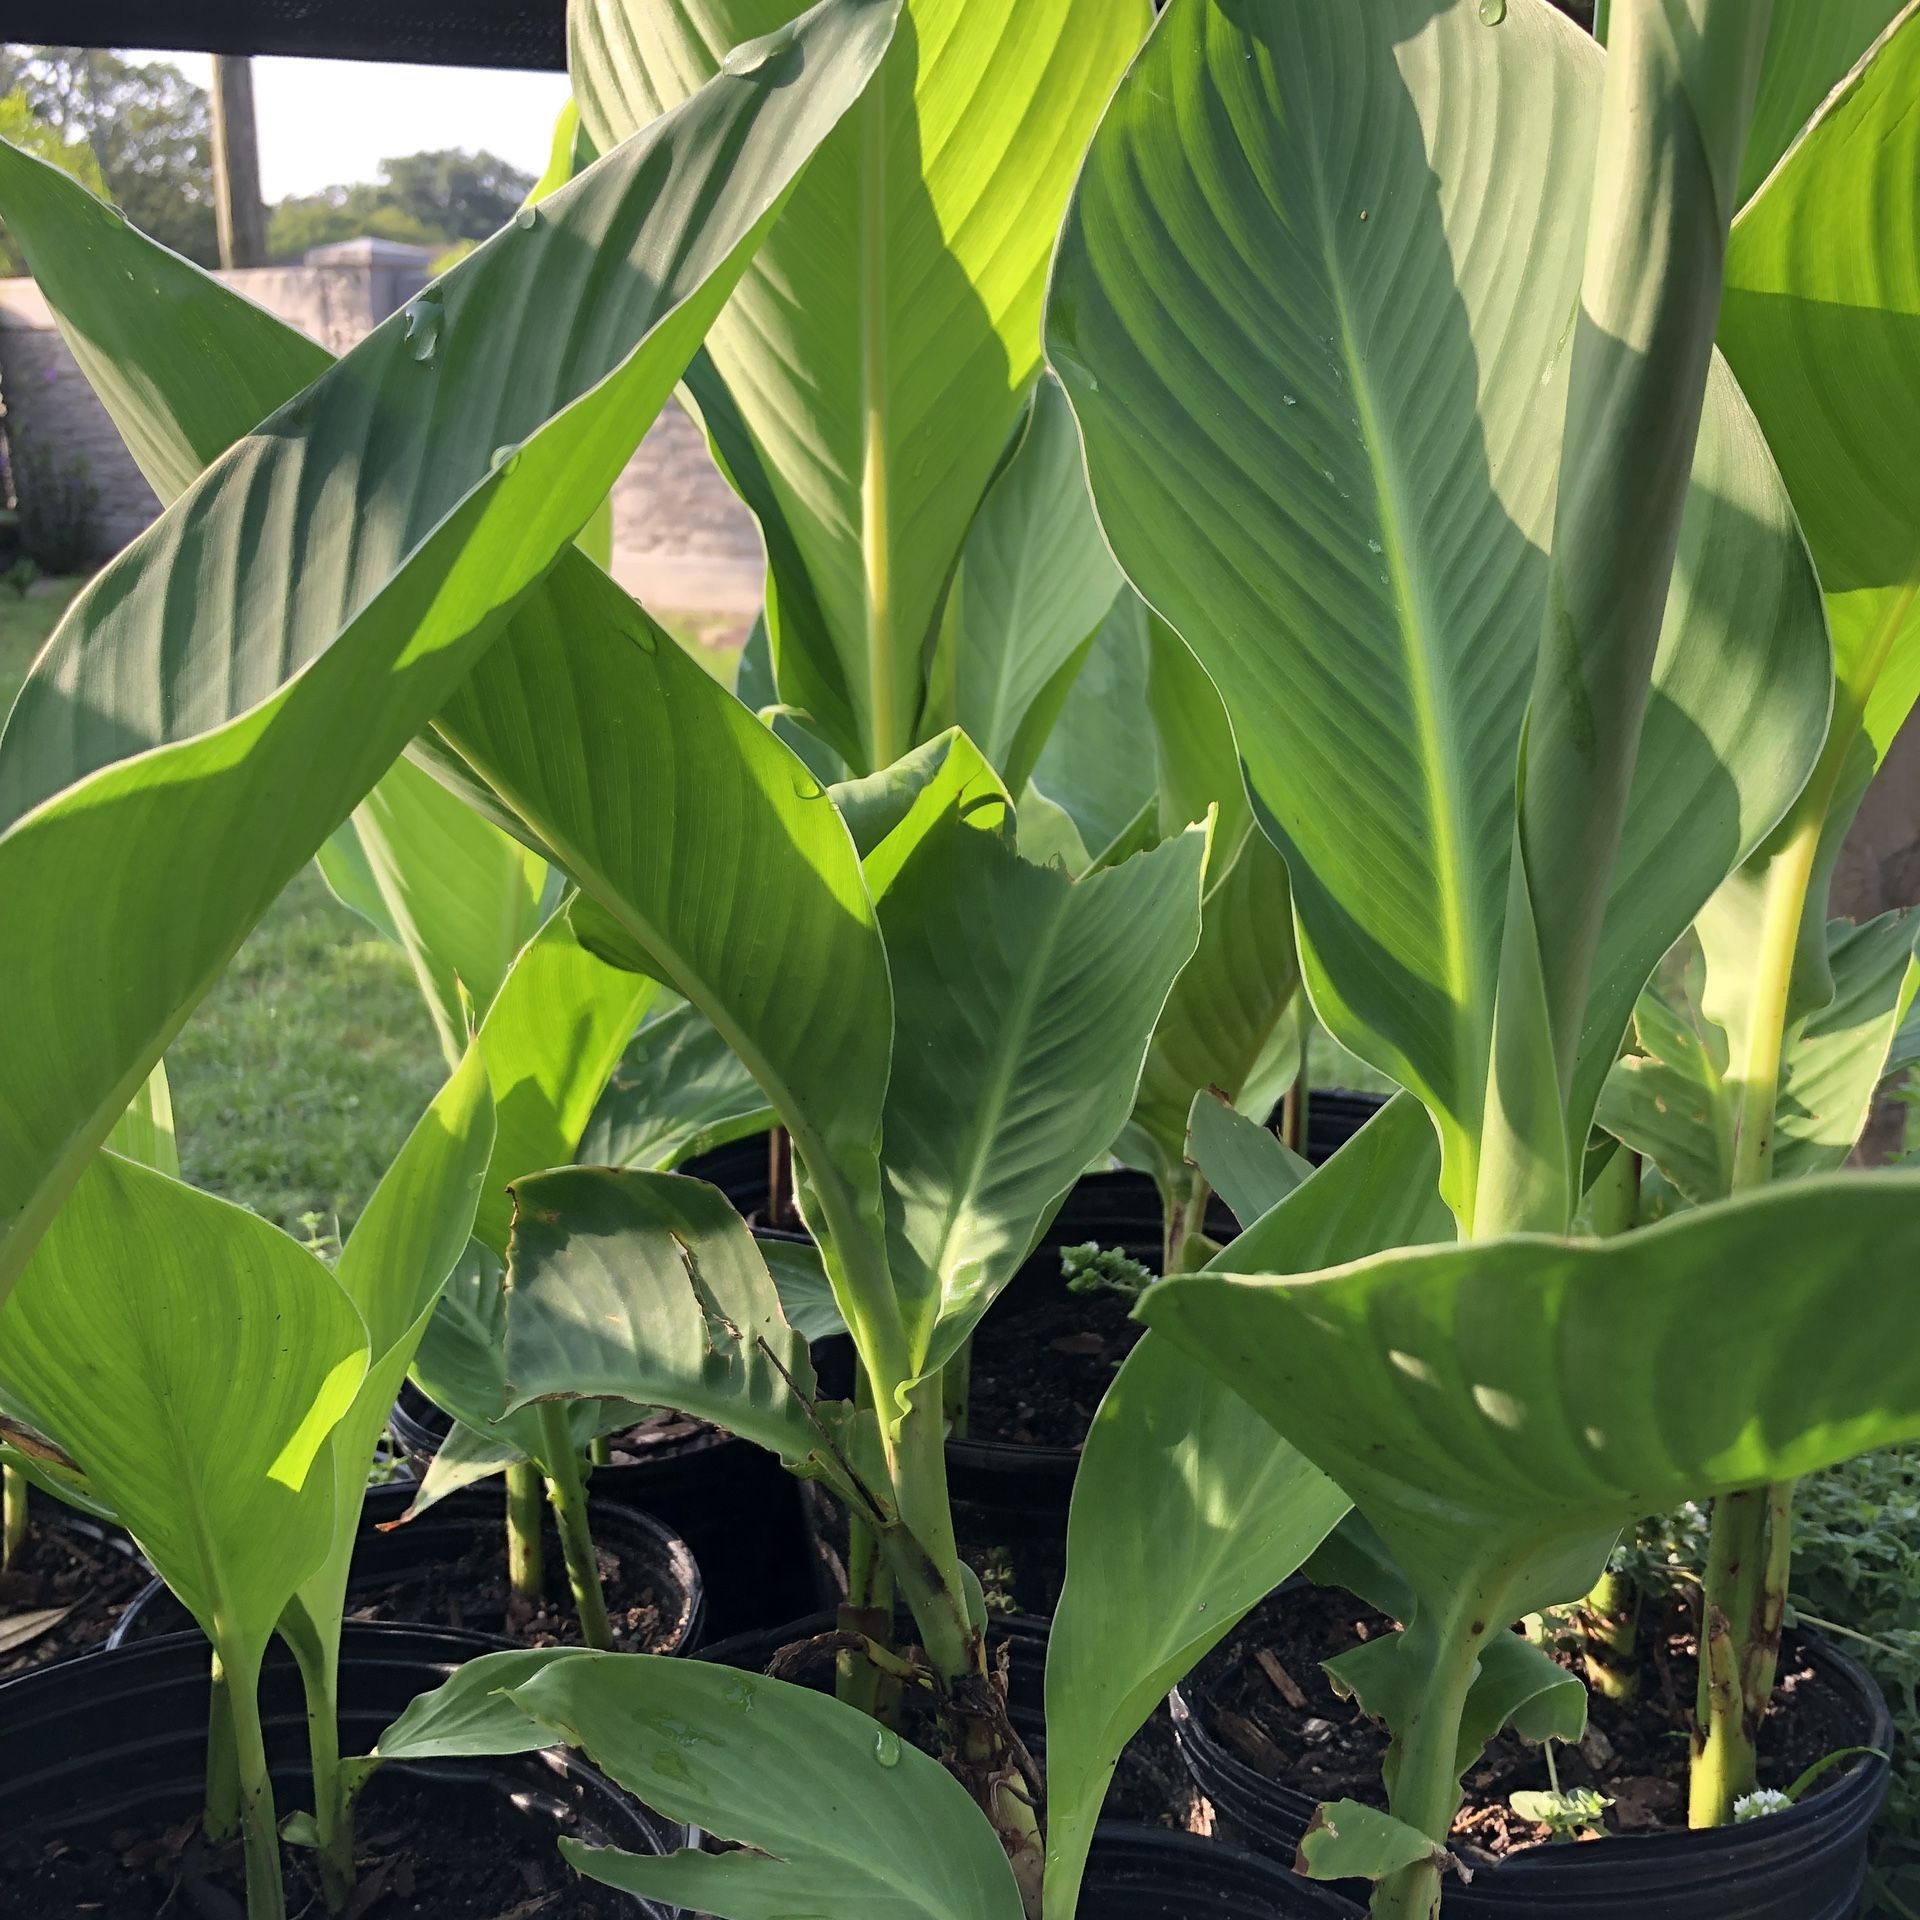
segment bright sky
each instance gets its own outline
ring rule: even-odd
[[[564,74],[285,58],[255,58],[254,73],[263,198],[269,202],[339,183],[375,180],[382,158],[445,148],[486,150],[536,176],[544,169],[554,120],[568,92]],[[211,57],[202,54],[131,52],[125,58],[170,61],[203,87],[211,84]]]

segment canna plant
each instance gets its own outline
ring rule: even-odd
[[[1909,450],[1920,421],[1920,370],[1912,319],[1920,256],[1915,234],[1916,136],[1906,119],[1920,71],[1920,9],[1883,3],[1824,17],[1807,7],[1782,9],[1770,59],[1809,58],[1803,81],[1839,82],[1798,132],[1758,120],[1742,173],[1744,201],[1731,229],[1721,341],[1777,456],[1819,572],[1834,648],[1831,717],[1814,772],[1779,828],[1706,904],[1686,953],[1643,994],[1634,1018],[1634,1047],[1607,1080],[1600,1123],[1659,1172],[1678,1204],[1690,1206],[1839,1167],[1861,1137],[1876,1086],[1913,1060],[1914,928],[1900,913],[1858,927],[1828,918],[1829,881],[1842,838],[1920,687],[1920,489]],[[1716,1504],[1702,1605],[1703,1637],[1691,1819],[1696,1826],[1725,1824],[1756,1785],[1754,1738],[1771,1694],[1791,1560],[1791,1485],[1733,1491]]]
[[[1069,214],[1049,297],[1049,354],[1082,423],[1097,510],[1128,579],[1191,648],[1226,702],[1256,815],[1287,859],[1306,988],[1333,1037],[1401,1082],[1432,1117],[1431,1138],[1399,1133],[1400,1179],[1419,1192],[1435,1174],[1458,1247],[1432,1231],[1336,1245],[1319,1273],[1269,1258],[1258,1233],[1143,1299],[1149,1334],[1103,1411],[1082,1469],[1086,1487],[1192,1473],[1188,1455],[1128,1374],[1205,1403],[1223,1380],[1334,1481],[1384,1547],[1406,1630],[1341,1663],[1341,1678],[1392,1730],[1390,1823],[1339,1807],[1303,1849],[1311,1871],[1377,1878],[1376,1914],[1434,1912],[1464,1764],[1507,1717],[1567,1738],[1579,1705],[1501,1630],[1524,1612],[1586,1592],[1620,1527],[1673,1501],[1746,1490],[1913,1429],[1916,1380],[1889,1348],[1920,1223],[1910,1182],[1825,1180],[1732,1200],[1625,1239],[1573,1242],[1594,1112],[1644,982],[1709,899],[1781,826],[1823,761],[1834,671],[1819,583],[1763,429],[1711,345],[1770,9],[1681,0],[1614,6],[1607,60],[1546,7],[1412,1],[1351,10],[1174,0],[1102,123]],[[1058,1913],[1069,1914],[1078,1838],[1130,1719],[1288,1566],[1255,1550],[1277,1510],[1311,1540],[1327,1526],[1318,1479],[1278,1476],[1283,1498],[1176,1571],[1141,1569],[1132,1513],[1077,1500],[1067,1589],[1049,1674]],[[1207,1634],[1112,1644],[1093,1625],[1140,1603],[1113,1566],[1207,1614]],[[1224,1406],[1210,1446],[1255,1448],[1243,1410]],[[1156,1478],[1153,1511],[1190,1512],[1191,1495]],[[1694,1365],[1699,1327],[1714,1328],[1714,1365]],[[1782,6],[1782,59],[1806,22]]]
[[[484,1067],[472,1051],[410,1137],[344,1246],[336,1272],[272,1225],[109,1150],[96,1156],[36,1249],[0,1322],[0,1389],[81,1481],[90,1500],[119,1519],[205,1631],[214,1651],[206,1826],[212,1836],[242,1835],[252,1920],[284,1914],[278,1828],[257,1700],[262,1659],[276,1630],[292,1649],[307,1692],[315,1806],[313,1829],[330,1904],[339,1912],[353,1889],[352,1801],[338,1751],[338,1662],[348,1566],[366,1483],[391,1396],[469,1228],[494,1135]]]
[[[583,559],[563,554],[457,689],[441,688],[432,729],[414,757],[579,886],[563,924],[578,947],[625,970],[631,995],[660,979],[697,1009],[749,1067],[796,1144],[805,1209],[861,1366],[855,1405],[818,1409],[745,1230],[648,1175],[558,1171],[547,1182],[601,1182],[633,1264],[614,1275],[622,1287],[670,1286],[642,1331],[584,1391],[688,1406],[801,1455],[863,1515],[875,1549],[862,1594],[883,1617],[895,1588],[913,1615],[923,1662],[953,1732],[953,1760],[1039,1899],[1037,1826],[986,1643],[983,1606],[955,1551],[945,1491],[940,1375],[1061,1197],[1124,1123],[1156,1016],[1195,942],[1207,835],[1202,829],[1078,878],[1020,857],[1009,794],[990,762],[955,729],[830,798],[804,764]],[[181,469],[248,439],[289,351],[276,322],[117,227],[89,254],[66,259],[60,241],[89,204],[29,173],[25,225],[50,263],[40,277],[76,337],[114,328],[124,272],[164,275],[179,289],[180,324],[119,331],[107,397],[134,443],[161,446]],[[828,0],[789,31],[735,54],[724,73],[421,297],[411,323],[451,375],[467,342],[456,283],[568,219],[610,172],[657,176],[647,157],[685,125],[735,116],[786,162],[883,43],[893,13],[866,0]],[[517,1386],[537,1377],[546,1267],[594,1239],[584,1230],[554,1248],[539,1183],[521,1180],[507,1348]],[[328,395],[401,333],[370,340],[294,402],[289,444],[328,430]],[[481,1042],[504,1141],[522,1121],[525,1075],[503,1066],[492,1030],[512,983],[488,1011]],[[545,1304],[546,1340],[576,1337],[561,1297]],[[488,1172],[475,1237],[492,1245],[489,1209],[506,1205]],[[656,1229],[668,1204],[695,1209],[682,1241]],[[673,1373],[689,1351],[721,1379],[681,1385]],[[740,189],[716,203],[758,223],[765,203]],[[581,1397],[584,1367],[526,1404]],[[204,378],[220,363],[247,369],[249,387]],[[608,481],[583,471],[573,498],[584,507]],[[209,656],[245,635],[194,631]],[[573,1148],[561,1129],[545,1150],[563,1164]],[[485,459],[490,487],[517,468]],[[110,632],[92,657],[118,660]],[[52,701],[36,681],[21,706]]]

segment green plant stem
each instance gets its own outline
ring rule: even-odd
[[[1427,1627],[1410,1627],[1424,1641],[1423,1687],[1407,1723],[1398,1728],[1390,1760],[1390,1808],[1394,1816],[1433,1839],[1437,1848],[1445,1850],[1460,1798],[1459,1727],[1489,1631],[1501,1631],[1504,1595],[1499,1582],[1467,1579],[1454,1603]],[[1401,1870],[1377,1884],[1370,1909],[1373,1920],[1434,1920],[1441,1910],[1441,1869],[1437,1858]]]
[[[942,1369],[942,1399],[944,1416],[949,1434],[956,1438],[965,1438],[968,1432],[971,1380],[972,1346],[970,1335]]]
[[[298,1600],[283,1615],[281,1632],[300,1670],[305,1699],[322,1895],[330,1913],[341,1913],[352,1895],[356,1876],[352,1798],[341,1769],[338,1722],[338,1641],[319,1634]]]
[[[537,1601],[545,1591],[542,1543],[543,1503],[539,1469],[529,1462],[521,1462],[506,1468],[506,1515],[510,1584],[514,1594]]]
[[[865,1513],[848,1506],[848,1592],[837,1622],[844,1631],[858,1632],[890,1653],[893,1648],[895,1584],[877,1533]],[[836,1696],[889,1725],[896,1719],[900,1696],[899,1684],[858,1649],[846,1649],[836,1657]],[[854,1402],[862,1412],[872,1411],[875,1399],[865,1367],[856,1367]]]
[[[217,1649],[211,1656],[210,1674],[204,1829],[209,1839],[222,1842],[238,1831],[240,1822],[240,1792],[237,1754],[227,1672]]]
[[[1638,1646],[1637,1637],[1639,1595],[1631,1580],[1609,1569],[1595,1584],[1578,1610],[1583,1643],[1583,1673],[1592,1690],[1613,1701],[1626,1702],[1637,1697],[1639,1690]]]
[[[1595,0],[1593,27],[1593,37],[1602,46],[1606,46],[1610,24],[1611,0]]]
[[[609,1465],[611,1461],[611,1451],[610,1442],[606,1436],[600,1436],[590,1441],[588,1448],[588,1461],[590,1466],[597,1467]]]
[[[548,1401],[539,1407],[547,1478],[547,1492],[554,1514],[584,1644],[593,1650],[614,1651],[615,1645],[589,1525],[584,1480],[563,1405]]]
[[[1714,1503],[1700,1613],[1695,1749],[1689,1788],[1689,1825],[1707,1829],[1733,1822],[1735,1802],[1757,1785],[1756,1741],[1771,1696],[1791,1562],[1791,1485],[1726,1494]],[[1772,1177],[1773,1145],[1795,955],[1816,866],[1820,838],[1841,768],[1835,737],[1852,737],[1837,717],[1827,746],[1766,873],[1760,938],[1743,1057],[1734,1063],[1737,1086],[1731,1189],[1735,1194],[1765,1185]]]
[[[1012,1784],[1018,1775],[999,1682],[989,1669],[984,1620],[974,1617],[955,1542],[945,1469],[944,1424],[938,1396],[925,1386],[915,1396],[888,1447],[890,1476],[901,1525],[888,1531],[884,1545],[901,1595],[913,1614],[925,1654],[941,1686],[943,1719],[953,1748],[953,1769],[993,1824],[1006,1850],[1029,1920],[1039,1916],[1045,1846],[1034,1807]]]
[[[4,1481],[4,1508],[3,1549],[0,1553],[0,1566],[11,1568],[26,1541],[30,1519],[29,1498],[29,1484],[24,1474],[14,1467],[8,1466],[0,1470],[0,1476]]]
[[[1214,1250],[1204,1233],[1206,1211],[1213,1191],[1208,1181],[1195,1169],[1188,1169],[1185,1182],[1172,1193],[1168,1209],[1162,1273],[1170,1275],[1191,1271],[1204,1264]]]
[[[227,1698],[239,1790],[240,1821],[244,1848],[248,1920],[285,1920],[286,1913],[272,1781],[268,1766],[258,1702],[259,1666],[258,1658],[238,1664],[229,1660]]]

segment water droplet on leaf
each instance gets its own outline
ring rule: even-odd
[[[1290,393],[1282,395],[1282,404],[1288,407],[1295,407],[1298,403],[1296,397]]]
[[[887,1768],[897,1767],[900,1759],[901,1744],[898,1736],[888,1728],[877,1729],[874,1742],[874,1757],[881,1766]]]
[[[1382,545],[1378,540],[1370,538],[1367,543],[1368,549],[1372,554],[1379,555],[1384,551]]]
[[[1480,0],[1479,15],[1482,22],[1490,26],[1500,25],[1504,21],[1507,10],[1507,0]]]
[[[530,204],[520,209],[515,217],[514,226],[523,231],[532,230],[538,223],[540,216],[536,206]]]
[[[430,290],[407,304],[404,310],[406,322],[404,337],[416,361],[429,362],[437,350],[442,318],[441,302],[438,293]]]
[[[823,790],[817,781],[810,776],[802,774],[794,776],[793,791],[797,797],[803,800],[811,800],[821,797]]]
[[[730,50],[721,60],[721,72],[734,77],[745,77],[760,71],[777,55],[786,51],[794,41],[793,27],[789,25],[759,38],[741,43]]]
[[[495,448],[490,457],[490,468],[495,471],[511,472],[518,461],[521,449],[518,444],[510,444]]]

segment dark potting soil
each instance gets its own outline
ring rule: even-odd
[[[480,1786],[452,1788],[384,1770],[376,1773],[360,1799],[357,1827],[358,1884],[343,1920],[632,1920],[630,1899],[575,1874],[557,1850],[554,1827],[538,1819],[514,1819],[501,1798]],[[0,1848],[0,1920],[49,1920],[68,1915],[100,1920],[244,1920],[244,1864],[240,1844],[211,1845],[193,1817],[171,1827],[118,1831],[93,1844],[69,1839],[17,1842]],[[312,1852],[283,1843],[282,1857],[289,1915],[325,1914]]]
[[[1216,1737],[1252,1768],[1317,1799],[1351,1798],[1384,1807],[1380,1770],[1389,1743],[1383,1728],[1338,1694],[1319,1663],[1394,1628],[1390,1621],[1336,1588],[1302,1587],[1272,1596],[1205,1660],[1185,1690],[1190,1700],[1205,1696],[1204,1718]],[[1578,1746],[1554,1745],[1555,1764],[1562,1789],[1593,1787],[1613,1800],[1602,1825],[1614,1833],[1684,1830],[1697,1640],[1686,1607],[1677,1604],[1664,1617],[1641,1619],[1641,1692],[1631,1704],[1591,1696],[1588,1733]],[[1781,1656],[1780,1679],[1759,1745],[1761,1785],[1785,1787],[1816,1761],[1858,1739],[1858,1728],[1789,1635]],[[1543,1753],[1508,1730],[1466,1774],[1454,1836],[1495,1857],[1549,1839],[1546,1827],[1522,1819],[1506,1804],[1511,1793],[1550,1786]]]
[[[1178,1748],[1164,1703],[1123,1751],[1101,1816],[1174,1831],[1210,1833],[1212,1811],[1194,1784]],[[832,1689],[834,1654],[829,1646],[801,1641],[780,1649],[768,1665],[780,1678],[826,1691]],[[917,1689],[902,1700],[896,1725],[904,1738],[922,1751],[939,1758],[941,1742],[932,1695]],[[1044,1749],[1034,1754],[1044,1776]]]
[[[0,1574],[0,1678],[10,1677],[99,1646],[116,1625],[127,1604],[147,1585],[152,1573],[137,1556],[35,1518],[15,1564]]]
[[[354,1583],[348,1618],[363,1621],[394,1621],[455,1627],[499,1635],[527,1647],[579,1645],[580,1633],[558,1541],[549,1527],[544,1544],[544,1594],[538,1602],[513,1594],[509,1577],[505,1529],[486,1529],[460,1557]],[[621,1651],[650,1652],[668,1648],[682,1625],[675,1596],[661,1596],[643,1566],[630,1570],[618,1549],[596,1541],[596,1553],[616,1647]]]
[[[1094,1414],[1119,1367],[1145,1330],[1129,1318],[1132,1299],[1105,1288],[1090,1293],[1043,1296],[1000,1319],[989,1314],[974,1337],[968,1431],[969,1439],[1071,1448],[1083,1445]]]

